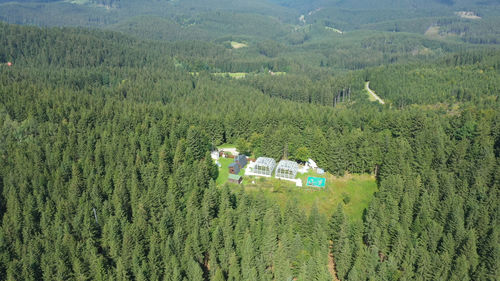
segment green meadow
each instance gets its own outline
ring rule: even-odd
[[[259,192],[271,199],[284,208],[289,200],[295,200],[307,213],[315,205],[321,213],[330,216],[339,204],[343,204],[345,213],[354,221],[361,222],[362,220],[363,211],[367,208],[374,195],[377,190],[377,184],[374,176],[365,174],[359,175],[347,175],[343,177],[335,177],[328,173],[323,175],[319,175],[313,172],[302,174],[298,173],[297,177],[301,179],[303,183],[303,187],[297,187],[294,182],[272,178],[248,176],[244,176],[241,188],[250,193],[255,193]],[[232,188],[239,189],[238,185],[227,183],[228,177],[228,167],[234,160],[230,158],[220,158],[219,161],[222,166],[219,170],[219,175],[217,179],[217,185],[229,184]],[[326,183],[325,188],[306,187],[305,184],[308,176],[322,177],[326,178]],[[243,168],[238,175],[244,175]]]

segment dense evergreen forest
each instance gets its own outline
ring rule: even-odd
[[[92,26],[101,28],[23,26],[0,23],[0,280],[455,280],[498,280],[500,273],[500,57],[498,33],[487,31],[498,22],[495,3],[456,1],[402,1],[397,8],[415,7],[411,14],[387,15],[387,8],[394,1],[381,1],[378,11],[365,1],[237,1],[231,5],[224,1],[214,1],[213,11],[200,1],[156,1],[164,15],[126,17],[139,4],[130,0],[84,1],[80,4],[57,1],[0,1],[0,7],[11,9],[13,22],[31,15],[23,12],[36,4],[43,8],[36,24],[58,26],[58,22],[46,22],[55,11],[66,10],[62,25]],[[347,174],[374,174],[379,188],[360,221],[349,216],[341,203],[329,214],[314,207],[307,212],[293,199],[281,205],[258,192],[250,193],[232,185],[217,185],[218,169],[210,157],[212,146],[235,142],[252,155],[301,161],[305,153],[330,173],[341,178]],[[451,18],[457,9],[472,7],[485,21]],[[370,102],[364,88],[366,80],[386,104]],[[437,38],[424,35],[429,24],[442,26]],[[366,15],[371,15],[356,23],[346,15]],[[294,23],[300,14],[306,14],[306,24]],[[245,72],[244,79],[230,78],[233,72]],[[331,30],[345,26],[352,29],[343,34]],[[234,41],[247,44],[239,49],[231,48]],[[458,37],[445,37],[445,33],[465,33]],[[90,18],[86,14],[94,9],[101,11]],[[227,26],[227,21],[250,23]],[[153,4],[139,8],[147,12]]]

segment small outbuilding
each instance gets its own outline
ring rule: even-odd
[[[229,174],[228,179],[229,182],[234,183],[241,184],[242,180],[242,177],[238,175],[233,174]]]
[[[299,169],[299,166],[297,162],[286,160],[281,160],[278,165],[276,169],[275,175],[277,178],[294,179],[295,179],[296,176]]]
[[[308,162],[307,160],[306,165],[312,168],[313,169],[319,168],[318,167],[314,160],[310,159],[308,159]]]
[[[247,163],[247,157],[245,155],[239,154],[241,155],[237,155],[234,159],[234,162],[238,164],[240,168],[241,169],[245,167]]]
[[[238,163],[234,162],[230,164],[228,168],[229,169],[229,173],[232,174],[233,174],[237,175],[240,171],[240,165],[239,167]]]
[[[211,153],[211,157],[212,159],[217,161],[219,158],[219,152],[217,151],[212,151]]]
[[[265,157],[259,157],[256,161],[253,169],[253,173],[256,174],[266,176],[272,176],[272,173],[276,165],[276,161],[274,159]]]

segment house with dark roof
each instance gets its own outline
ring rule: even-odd
[[[241,155],[237,155],[234,159],[234,162],[237,163],[240,168],[241,169],[245,167],[247,163],[247,157],[245,155],[239,154]]]
[[[229,169],[229,173],[232,174],[236,175],[238,174],[240,170],[240,165],[239,167],[238,163],[234,162],[230,164],[228,168]]]

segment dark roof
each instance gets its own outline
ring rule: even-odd
[[[235,166],[239,168],[238,164],[235,162],[232,163],[228,166],[231,167],[235,167]]]

